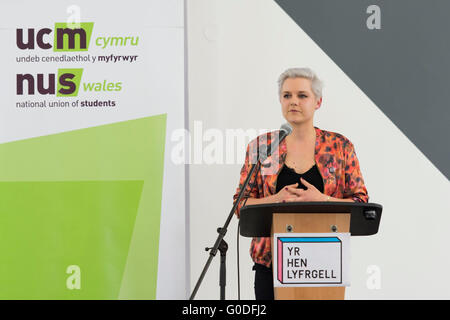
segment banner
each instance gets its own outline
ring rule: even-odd
[[[173,261],[185,265],[185,254],[168,249],[185,241],[184,218],[184,168],[172,166],[167,150],[168,132],[184,126],[184,40],[183,1],[129,1],[117,5],[107,1],[84,1],[74,5],[64,2],[44,1],[7,2],[0,5],[1,19],[0,35],[2,43],[0,84],[2,96],[0,114],[0,299],[154,299],[158,297],[185,297],[185,274],[176,271]],[[176,196],[177,203],[165,201]]]

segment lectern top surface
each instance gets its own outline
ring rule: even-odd
[[[378,232],[382,209],[381,205],[374,203],[328,202],[294,202],[290,203],[279,203],[250,205],[243,207],[240,212],[240,232],[242,236],[253,237],[269,237],[272,223],[272,217],[273,213],[291,213],[300,214],[305,213],[322,214],[327,213],[342,214],[346,214],[350,213],[351,217],[350,224],[350,231],[351,235],[372,235]]]

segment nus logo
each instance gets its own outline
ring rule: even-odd
[[[39,29],[29,28],[25,31],[24,29],[16,29],[16,43],[18,48],[22,50],[31,50],[36,48],[36,46],[45,50],[53,48],[53,51],[88,51],[90,40],[92,33],[94,23],[92,22],[79,23],[77,29],[65,22],[63,23],[55,23],[54,30],[47,28],[43,28]],[[54,33],[53,42],[51,42],[51,36],[52,32]]]
[[[28,95],[33,95],[37,92],[42,95],[54,95],[56,92],[56,96],[61,97],[70,97],[77,96],[80,84],[83,69],[58,69],[57,75],[53,73],[45,75],[40,73],[35,76],[31,74],[16,74],[16,81],[17,95],[23,95],[26,87]],[[46,75],[47,79],[43,80]]]

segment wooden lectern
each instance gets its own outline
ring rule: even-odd
[[[378,232],[382,209],[382,205],[370,203],[324,202],[295,202],[297,203],[251,205],[243,207],[240,212],[240,235],[247,237],[271,237],[273,244],[273,234],[290,232],[295,233],[331,233],[336,232],[349,233],[353,236],[372,235]],[[345,296],[345,287],[274,287],[274,295],[276,300],[342,300]]]

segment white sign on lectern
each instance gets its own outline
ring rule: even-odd
[[[350,286],[349,274],[350,254],[350,233],[275,233],[272,248],[274,284],[275,287],[317,287]]]

